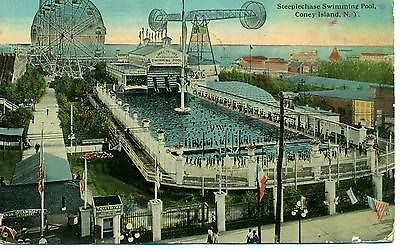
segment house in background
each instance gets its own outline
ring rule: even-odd
[[[236,63],[241,69],[250,70],[251,67],[251,72],[264,73],[279,74],[283,73],[287,73],[287,62],[282,58],[268,58],[264,56],[244,56],[236,60]]]
[[[374,88],[372,87],[367,89],[367,88],[355,90],[351,89],[341,89],[322,91],[314,91],[303,93],[302,94],[313,96],[319,99],[332,107],[332,111],[340,114],[340,122],[341,122],[351,125],[356,125],[365,120],[365,126],[371,128],[375,127],[375,125],[380,125],[389,121],[394,117],[394,109],[392,104],[394,103],[394,88],[386,87]]]
[[[392,55],[381,53],[361,53],[360,57],[359,58],[360,61],[375,62],[388,62],[393,63],[394,61],[394,55]]]
[[[318,65],[319,67],[318,60],[317,52],[316,50],[314,51],[298,52],[294,52],[290,54],[288,65],[288,71],[289,73],[298,74],[308,74],[318,72]]]
[[[41,197],[38,191],[38,180],[40,164],[40,152],[17,164],[10,185],[0,186],[0,213],[4,214],[3,223],[14,227],[18,230],[21,225],[29,225],[33,228],[37,228],[40,224]],[[46,216],[49,224],[67,225],[71,217],[77,218],[79,209],[83,202],[81,198],[79,180],[73,180],[69,164],[66,160],[44,152],[44,169],[45,183],[44,187]]]
[[[22,128],[4,128],[0,127],[0,144],[2,148],[16,148],[23,149],[23,135],[24,129]]]

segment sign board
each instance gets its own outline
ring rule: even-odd
[[[169,49],[161,49],[156,54],[155,52],[154,57],[150,58],[151,64],[153,66],[179,66],[182,64],[182,60],[181,55],[178,51],[176,51]]]
[[[41,209],[26,209],[22,210],[18,210],[10,211],[4,213],[4,218],[19,218],[24,217],[39,216],[41,213]],[[44,211],[45,215],[47,212],[46,208]]]
[[[95,207],[95,213],[97,218],[112,217],[116,216],[117,215],[122,215],[123,213],[122,204],[117,204],[119,205],[112,205]]]

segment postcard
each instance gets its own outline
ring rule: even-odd
[[[394,238],[395,189],[394,50],[394,0],[345,0],[337,1],[315,0],[113,0],[1,0],[0,8],[0,244],[9,245],[31,244],[66,245],[229,244],[392,243]]]

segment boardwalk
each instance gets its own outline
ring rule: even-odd
[[[384,219],[380,222],[377,221],[375,212],[369,209],[330,216],[302,220],[302,243],[325,243],[329,242],[336,243],[351,243],[352,237],[357,235],[363,242],[374,241],[384,241],[384,238],[390,234],[394,228],[393,226],[395,209],[394,206],[390,206],[387,211]],[[298,243],[298,222],[293,221],[291,222],[285,222],[282,224],[281,243]],[[219,243],[245,243],[245,239],[247,234],[247,228],[238,230],[224,232],[219,235]],[[192,244],[205,243],[207,238],[206,231],[205,234],[196,236],[160,241],[161,244]],[[273,243],[274,233],[274,225],[266,225],[262,227],[262,243]],[[255,225],[253,229],[257,229]]]
[[[44,142],[44,152],[52,154],[62,159],[68,160],[65,146],[64,141],[62,129],[60,125],[60,121],[58,118],[58,113],[59,109],[56,98],[54,89],[48,88],[46,92],[38,104],[36,104],[36,108],[34,112],[33,111],[34,120],[30,123],[28,131],[27,136],[30,141],[32,148],[28,149],[23,152],[23,160],[35,154],[35,150],[34,146],[41,143],[41,133],[43,128]]]

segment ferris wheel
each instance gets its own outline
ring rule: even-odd
[[[31,60],[32,64],[42,67],[44,71],[54,76],[68,76],[81,79],[83,71],[97,62],[104,54],[104,48],[106,29],[100,12],[90,0],[44,0],[41,5],[34,18],[31,30]]]

